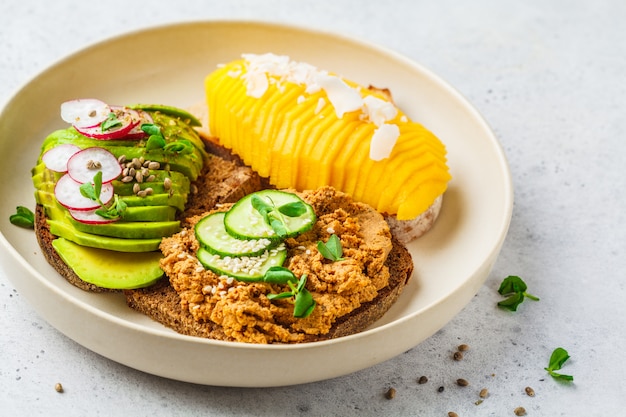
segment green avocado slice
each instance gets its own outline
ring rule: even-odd
[[[82,280],[100,287],[114,289],[129,289],[147,287],[162,278],[163,272],[158,264],[163,255],[159,252],[133,253],[123,253],[81,246],[63,238],[53,240],[52,245],[62,259]]]
[[[162,238],[144,239],[129,239],[103,236],[95,235],[78,231],[66,220],[47,220],[50,227],[50,233],[56,236],[62,237],[79,245],[95,248],[106,249],[119,252],[130,252],[134,253],[155,251],[159,249]]]

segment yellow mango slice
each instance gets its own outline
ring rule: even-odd
[[[428,208],[446,189],[450,178],[444,145],[435,135],[418,123],[411,121],[384,96],[337,76],[280,56],[266,55],[245,55],[240,59],[224,65],[207,76],[205,86],[209,116],[209,130],[225,146],[241,157],[243,161],[278,188],[313,189],[327,185],[352,195],[355,200],[369,204],[381,212],[397,215],[399,221],[415,218]]]

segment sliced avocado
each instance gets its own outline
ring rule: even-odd
[[[120,198],[130,207],[147,206],[161,206],[165,205],[177,208],[179,211],[183,211],[187,200],[187,195],[175,194],[171,196],[168,194],[154,194],[146,197],[130,196],[124,196]]]
[[[127,207],[124,213],[124,220],[129,222],[148,221],[173,221],[176,217],[176,208],[168,206],[137,206],[133,207]]]
[[[176,107],[166,105],[154,104],[135,104],[129,106],[130,108],[143,110],[151,112],[157,112],[172,116],[178,118],[182,119],[185,123],[191,126],[202,126],[201,122],[193,115],[187,111]]]
[[[152,222],[145,221],[139,222],[118,221],[104,224],[89,224],[80,222],[73,219],[68,213],[66,217],[76,230],[80,232],[96,235],[127,239],[149,239],[166,237],[178,232],[180,229],[180,221]]]
[[[43,184],[48,183],[52,183],[54,184],[65,174],[52,171],[44,168],[41,172],[35,173],[32,177],[33,184],[35,188],[39,188]]]
[[[63,238],[53,240],[52,245],[63,260],[82,280],[104,288],[121,289],[141,288],[151,285],[162,277],[163,273],[158,263],[162,257],[161,252],[131,253],[123,253],[81,246]]]
[[[140,184],[141,189],[151,188],[155,194],[168,193],[171,191],[178,194],[188,194],[190,190],[190,180],[180,173],[176,172],[154,171],[150,171],[151,174],[156,176],[155,180],[150,182],[144,182]],[[125,183],[119,180],[115,180],[112,182],[116,194],[123,196],[132,195],[134,192],[135,181]],[[171,181],[171,185],[169,189],[165,189],[164,180],[168,176]]]
[[[50,231],[53,235],[65,238],[79,245],[95,248],[107,249],[120,252],[148,252],[158,250],[162,238],[146,239],[127,239],[94,235],[78,231],[67,220],[47,220],[50,227]]]

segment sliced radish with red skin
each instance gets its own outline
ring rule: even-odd
[[[89,224],[106,224],[114,222],[119,219],[117,218],[112,219],[103,217],[96,213],[96,210],[82,211],[72,210],[68,210],[72,218],[82,223]]]
[[[109,105],[97,99],[78,99],[61,103],[61,118],[65,121],[72,124],[77,128],[84,128],[97,126],[106,119],[111,111],[111,109]]]
[[[98,171],[102,171],[102,184],[109,183],[119,177],[122,172],[122,168],[116,157],[109,150],[99,147],[91,147],[82,150],[76,153],[69,158],[67,165],[67,171],[73,180],[79,183],[93,182],[93,178]]]
[[[82,195],[80,191],[81,183],[75,181],[67,174],[60,178],[55,186],[55,196],[58,202],[63,206],[71,210],[84,211],[94,210],[99,208],[100,204]],[[100,198],[103,204],[110,202],[114,194],[114,188],[112,184],[102,184]]]
[[[142,139],[148,136],[140,127],[144,124],[151,124],[155,122],[152,117],[148,112],[141,110],[128,109],[133,115],[134,120],[138,123],[130,130],[125,139]]]
[[[48,169],[58,172],[67,172],[67,164],[69,159],[75,154],[81,150],[81,148],[72,144],[62,144],[54,147],[45,152],[42,156],[42,160]]]
[[[74,125],[77,131],[85,136],[95,139],[102,140],[107,140],[120,139],[124,137],[135,127],[138,122],[134,120],[133,115],[129,110],[130,109],[119,106],[110,106],[111,112],[115,114],[120,123],[121,124],[105,131],[102,130],[102,123],[95,126],[87,127],[81,127]]]

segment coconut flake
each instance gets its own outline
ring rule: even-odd
[[[396,142],[400,134],[399,127],[394,124],[381,124],[374,132],[370,142],[370,160],[379,161],[389,157]]]
[[[363,99],[363,112],[370,121],[379,127],[385,123],[395,118],[398,112],[397,108],[390,102],[371,95],[369,95]]]
[[[335,112],[338,118],[342,118],[345,113],[361,109],[363,105],[363,100],[360,93],[355,89],[349,86],[340,78],[336,76],[326,75],[320,74],[317,78],[317,83],[326,93],[328,99],[335,109]]]

